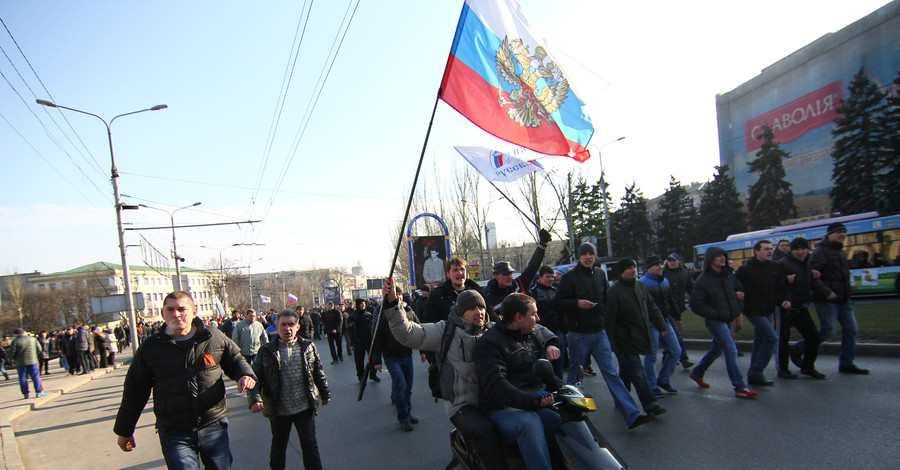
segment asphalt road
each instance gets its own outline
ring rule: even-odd
[[[699,390],[683,370],[677,370],[672,383],[680,392],[661,401],[669,412],[639,429],[627,431],[600,377],[586,379],[586,390],[594,395],[599,409],[590,418],[634,469],[727,469],[784,468],[795,469],[896,468],[900,457],[900,407],[897,403],[897,390],[900,385],[900,359],[860,357],[857,364],[873,369],[869,377],[838,374],[836,356],[822,356],[817,367],[828,376],[827,380],[778,380],[776,386],[761,388],[757,400],[734,399],[721,358],[704,377],[713,387]],[[334,400],[321,409],[316,421],[318,439],[325,469],[442,469],[450,459],[448,433],[451,427],[441,404],[434,404],[427,389],[425,364],[416,364],[413,413],[422,419],[411,433],[400,432],[390,400],[390,378],[382,372],[382,383],[370,383],[361,402],[356,401],[358,391],[352,357],[346,357],[344,362],[334,366],[323,357]],[[148,469],[165,467],[154,431],[152,409],[148,405],[136,431],[137,449],[125,454],[116,447],[112,424],[121,394],[124,371],[115,371],[57,399],[44,408],[27,413],[12,423],[25,469]],[[268,468],[269,421],[248,411],[245,398],[235,396],[233,388],[229,393],[230,433],[235,469]],[[288,448],[288,468],[302,468],[296,435]],[[691,357],[698,360],[702,351],[691,351]],[[744,357],[740,362],[745,370],[749,359]]]

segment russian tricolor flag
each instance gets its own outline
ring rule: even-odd
[[[287,296],[287,301],[293,304],[296,304],[298,300],[298,298],[294,295],[289,293]]]
[[[593,126],[581,100],[552,55],[548,45],[535,32],[514,0],[465,0],[441,86],[441,98],[479,127],[502,139],[543,154],[568,156],[582,162],[591,156],[586,147],[593,133]]]

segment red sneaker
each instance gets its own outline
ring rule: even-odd
[[[696,376],[692,374],[690,374],[690,378],[697,383],[697,385],[701,388],[708,388],[711,386],[701,378]]]
[[[748,399],[752,398],[758,395],[758,393],[751,390],[747,388],[739,390],[735,390],[735,396],[739,398],[743,398]]]

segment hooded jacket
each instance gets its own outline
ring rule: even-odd
[[[681,313],[685,311],[686,307],[685,302],[685,294],[691,292],[693,281],[690,271],[684,266],[680,266],[675,269],[670,269],[666,265],[662,275],[668,280],[671,287],[672,293],[677,309],[673,316],[676,320],[681,321]]]
[[[256,377],[235,343],[229,340],[217,328],[206,328],[198,318],[193,319],[194,336],[179,345],[168,333],[165,326],[157,333],[144,340],[136,352],[124,381],[122,401],[115,420],[114,433],[120,436],[131,436],[152,390],[153,396],[153,406],[157,428],[167,428],[194,432],[227,417],[227,412],[223,371],[230,379],[237,380],[243,376]]]
[[[786,275],[795,275],[794,281],[789,284],[790,298],[792,304],[792,308],[797,309],[809,304],[813,292],[827,296],[831,291],[822,284],[821,280],[812,278],[809,263],[809,255],[802,262],[793,256],[793,253],[789,252],[778,262],[783,268]]]
[[[849,265],[846,254],[843,250],[843,244],[829,241],[825,238],[817,242],[815,250],[810,254],[809,265],[812,269],[819,271],[821,275],[820,279],[822,283],[828,290],[815,291],[814,302],[828,302],[827,297],[832,292],[838,296],[833,303],[844,303],[848,301],[851,291]]]
[[[693,312],[707,319],[725,322],[732,321],[740,315],[742,310],[742,302],[737,299],[736,292],[743,291],[743,287],[731,268],[727,264],[718,272],[711,268],[712,260],[721,254],[725,254],[724,250],[718,247],[710,247],[704,256],[704,268],[701,274],[694,283],[691,293],[690,307]]]

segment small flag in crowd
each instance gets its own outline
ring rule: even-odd
[[[262,303],[267,304],[271,302],[271,298],[266,296],[260,295],[260,299]]]
[[[568,79],[548,44],[531,26],[515,0],[465,0],[442,81],[440,98],[480,128],[502,139],[543,154],[568,156],[582,163],[590,156],[587,146],[594,132],[593,125],[585,110],[585,105]]]
[[[291,303],[292,304],[296,304],[298,300],[298,299],[295,295],[291,294],[288,294],[287,297],[287,301]]]
[[[227,316],[225,310],[218,297],[214,297],[214,303],[218,316],[218,321],[223,321]]]

